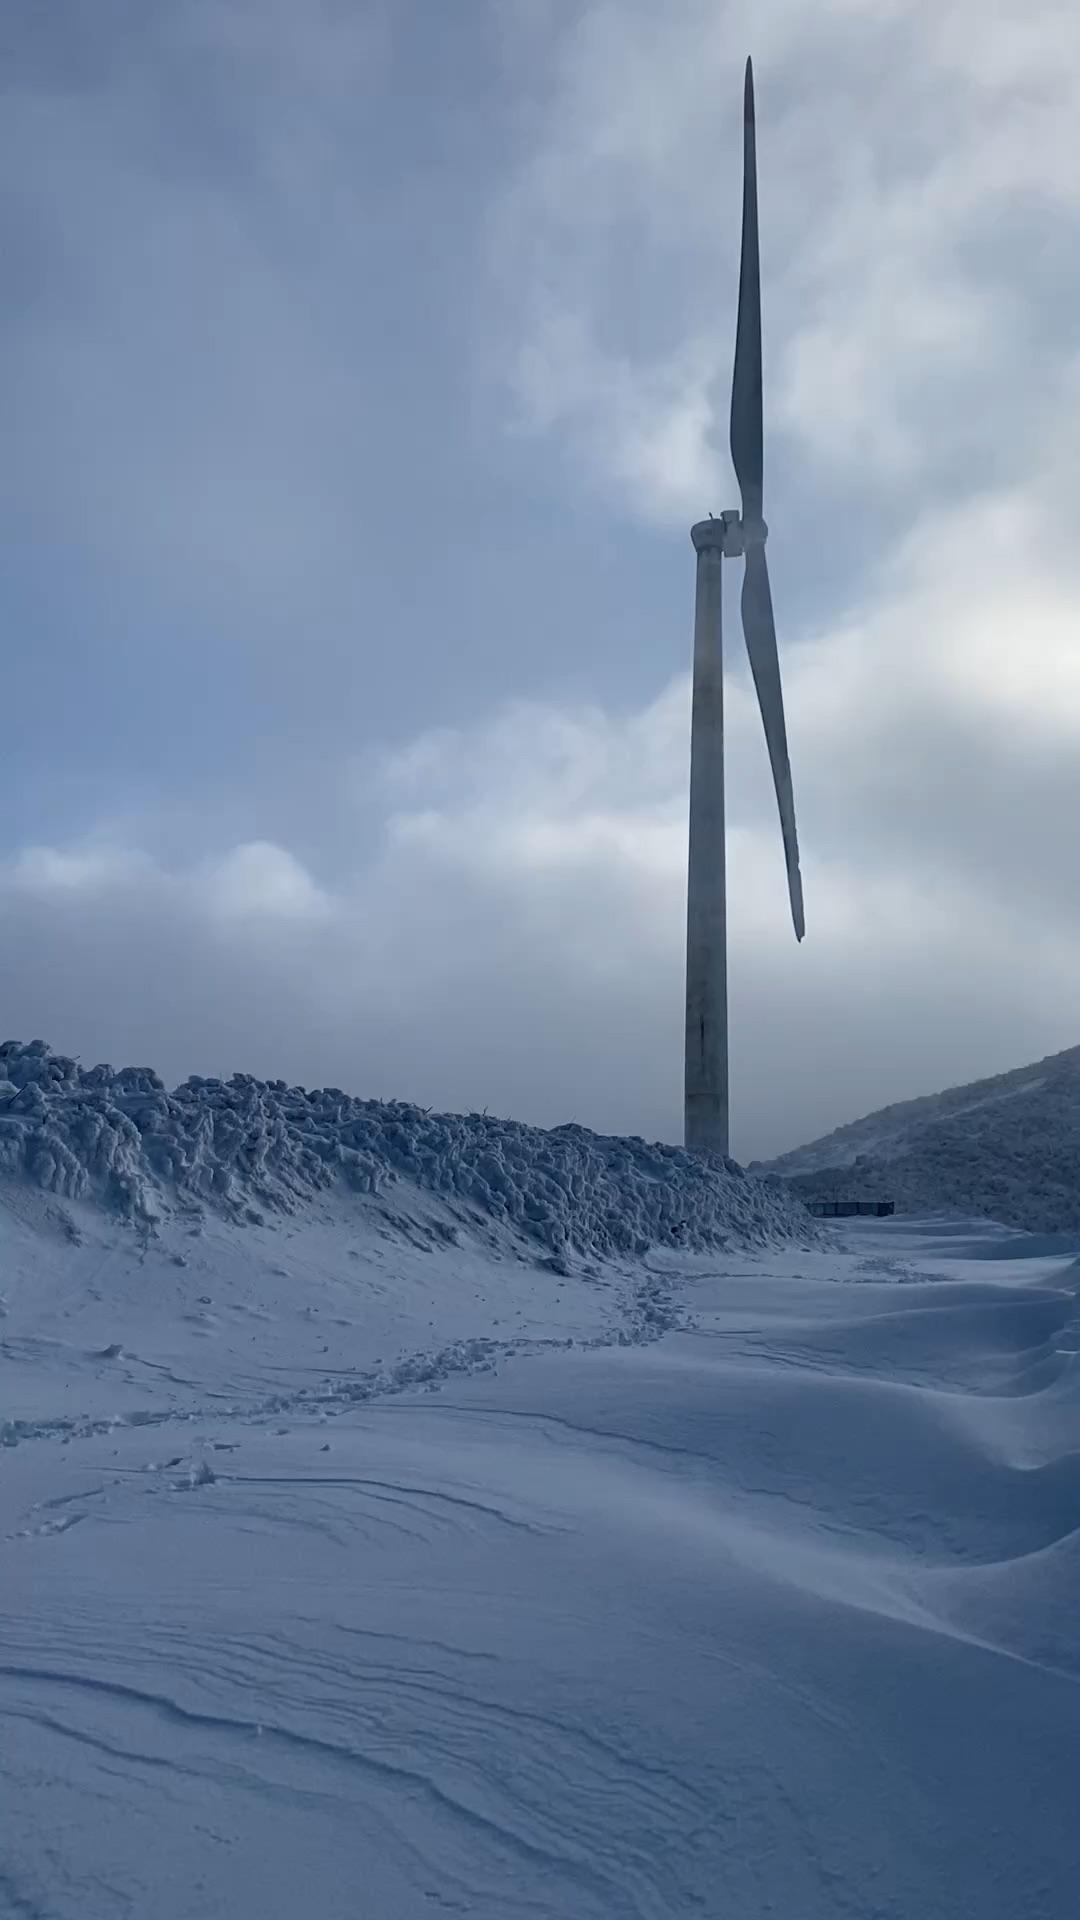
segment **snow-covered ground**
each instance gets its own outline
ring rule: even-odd
[[[92,1191],[67,1199],[29,1183],[22,1167],[0,1194],[0,1379],[7,1446],[0,1454],[0,1917],[13,1920],[421,1920],[437,1914],[564,1920],[838,1920],[1072,1920],[1080,1878],[1080,1263],[1072,1253],[978,1221],[873,1221],[785,1242],[747,1182],[727,1248],[563,1253],[407,1178],[362,1195],[335,1183],[261,1222],[175,1200],[151,1231],[108,1214]]]

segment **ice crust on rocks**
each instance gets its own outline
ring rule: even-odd
[[[559,1254],[569,1250],[600,1256],[637,1254],[654,1245],[706,1250],[732,1244],[765,1246],[797,1238],[809,1244],[819,1232],[784,1182],[747,1176],[735,1163],[633,1138],[601,1136],[575,1124],[544,1130],[486,1115],[438,1114],[404,1103],[361,1100],[333,1087],[311,1090],[237,1073],[228,1080],[193,1076],[170,1092],[152,1069],[98,1065],[88,1070],[38,1041],[0,1043],[0,1171],[72,1200],[90,1200],[115,1214],[146,1226],[186,1205],[205,1205],[235,1217],[296,1210],[320,1192],[339,1185],[370,1196],[403,1179]]]

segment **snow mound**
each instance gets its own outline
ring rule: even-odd
[[[432,1113],[404,1103],[361,1100],[333,1087],[313,1091],[237,1073],[228,1081],[194,1076],[170,1092],[151,1069],[98,1066],[87,1070],[38,1041],[0,1044],[0,1171],[74,1200],[88,1200],[146,1227],[184,1206],[206,1205],[238,1219],[259,1220],[261,1209],[290,1213],[333,1186],[372,1196],[400,1180],[462,1204],[482,1223],[495,1222],[561,1256],[569,1250],[600,1256],[640,1254],[653,1245],[706,1250],[733,1244],[767,1246],[796,1238],[810,1244],[819,1231],[782,1183],[749,1177],[732,1161],[689,1154],[672,1146],[594,1134],[575,1124],[544,1130],[488,1116]]]
[[[1080,1048],[1072,1048],[1035,1064],[982,1081],[886,1108],[750,1171],[779,1173],[804,1197],[893,1198],[901,1211],[913,1213],[940,1211],[981,1215],[1035,1233],[1069,1232],[1080,1228]]]

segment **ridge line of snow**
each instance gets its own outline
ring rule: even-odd
[[[372,1197],[402,1178],[458,1207],[465,1227],[497,1225],[562,1257],[569,1251],[602,1257],[643,1254],[651,1245],[706,1249],[817,1240],[818,1229],[781,1183],[749,1177],[734,1162],[661,1143],[596,1134],[574,1123],[546,1130],[484,1115],[438,1114],[405,1103],[362,1100],[333,1087],[313,1090],[235,1073],[229,1081],[194,1076],[170,1092],[152,1069],[99,1066],[85,1070],[41,1041],[0,1043],[0,1170],[69,1199],[87,1199],[149,1232],[168,1214],[210,1207],[234,1219],[262,1223],[263,1212],[291,1213],[334,1186]]]

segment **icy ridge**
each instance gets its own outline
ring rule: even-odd
[[[194,1076],[170,1092],[153,1070],[100,1065],[88,1070],[39,1041],[0,1043],[0,1170],[70,1199],[90,1200],[130,1220],[150,1224],[184,1204],[205,1204],[242,1219],[260,1208],[290,1212],[333,1185],[372,1195],[402,1178],[561,1254],[569,1249],[601,1256],[640,1254],[653,1244],[705,1250],[733,1244],[760,1246],[817,1237],[813,1224],[783,1183],[749,1177],[732,1161],[695,1156],[673,1146],[595,1134],[575,1124],[544,1130],[484,1115],[436,1114],[408,1104],[357,1099],[334,1087],[312,1090],[235,1073],[228,1081]]]

